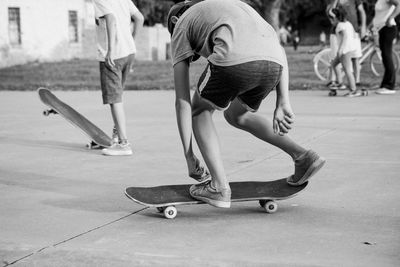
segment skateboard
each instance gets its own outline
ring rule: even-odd
[[[232,191],[231,202],[255,201],[259,201],[260,206],[268,213],[273,213],[277,211],[278,207],[276,201],[292,198],[307,187],[308,182],[300,186],[291,186],[286,182],[286,178],[277,180],[263,182],[257,181],[235,182],[231,182],[230,185]],[[142,205],[149,207],[155,207],[158,211],[163,213],[166,218],[171,219],[175,218],[177,214],[177,210],[175,206],[182,205],[205,204],[205,202],[197,200],[191,197],[189,191],[191,184],[182,184],[180,185],[168,185],[153,187],[130,187],[126,188],[125,193],[128,198]]]
[[[38,88],[38,92],[40,100],[50,108],[43,111],[43,115],[48,116],[51,114],[58,114],[62,116],[74,126],[78,128],[83,131],[85,135],[89,137],[90,141],[87,145],[88,149],[103,147],[109,147],[112,143],[112,139],[105,133],[99,128],[81,114],[71,107],[56,97],[51,91],[46,88]]]

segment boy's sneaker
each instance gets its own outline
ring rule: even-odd
[[[191,186],[189,191],[191,196],[196,199],[203,201],[213,206],[223,208],[230,208],[231,202],[231,193],[230,189],[224,189],[220,191],[218,191],[211,186],[211,182],[210,180],[203,183],[197,184]]]
[[[352,91],[344,95],[346,97],[358,97],[363,96],[363,93],[361,91],[357,90],[353,91]]]
[[[308,151],[295,160],[295,171],[294,175],[292,175],[287,179],[287,183],[293,186],[299,186],[303,184],[307,181],[317,172],[322,168],[326,160],[318,155],[317,153],[309,149]]]
[[[125,156],[132,155],[133,152],[129,143],[124,144],[118,143],[114,143],[114,144],[107,148],[105,148],[102,150],[102,154],[104,155],[111,156]]]
[[[395,90],[391,90],[386,88],[380,88],[375,91],[376,94],[385,95],[391,95],[396,93],[396,91]]]

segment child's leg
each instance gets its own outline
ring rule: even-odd
[[[240,129],[247,131],[260,139],[280,148],[291,156],[295,164],[295,169],[294,174],[288,177],[287,181],[290,185],[297,186],[303,184],[311,177],[323,167],[325,160],[312,150],[307,150],[296,143],[286,135],[282,136],[274,133],[272,125],[267,119],[254,113],[249,112],[242,106],[240,102],[236,99],[224,113],[225,117],[230,124]]]
[[[260,139],[281,149],[291,156],[293,160],[297,159],[300,156],[306,152],[307,150],[296,143],[290,138],[286,135],[282,136],[274,133],[272,123],[263,116],[250,112],[242,106],[238,99],[235,99],[230,106],[224,113],[226,120],[233,126],[248,132]]]
[[[338,67],[339,62],[340,64],[340,59],[337,57],[335,57],[332,61],[331,66],[333,70],[336,77],[336,79],[338,83],[338,84],[342,84],[343,83],[342,76],[340,73],[340,69]]]
[[[355,78],[353,73],[352,70],[351,56],[347,53],[343,55],[340,58],[341,64],[342,62],[343,69],[348,80],[350,89],[351,91],[355,91],[356,89]]]
[[[207,102],[200,97],[196,90],[192,100],[193,120],[193,131],[198,145],[203,157],[212,177],[211,186],[217,190],[224,189],[230,189],[226,176],[220,152],[220,147],[218,137],[212,117],[213,113],[215,109]]]
[[[351,61],[352,61],[353,73],[355,80],[355,82],[356,84],[360,83],[360,78],[361,66],[359,62],[359,58],[352,58]]]
[[[110,104],[112,116],[113,118],[114,124],[117,130],[119,139],[122,142],[126,142],[127,140],[126,121],[123,103],[121,102],[119,103]]]

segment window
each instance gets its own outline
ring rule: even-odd
[[[9,41],[11,46],[16,46],[21,45],[21,37],[20,16],[20,8],[19,8],[12,7],[8,8],[8,25]]]
[[[72,43],[77,43],[78,41],[78,20],[77,11],[69,11],[69,42]]]

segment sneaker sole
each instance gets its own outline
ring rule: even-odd
[[[295,182],[291,182],[290,179],[292,177],[291,175],[287,181],[288,184],[294,186],[299,186],[305,183],[306,182],[323,167],[326,161],[324,158],[320,158],[314,162],[308,169],[301,179],[299,181]]]
[[[133,152],[126,152],[122,153],[120,152],[116,153],[102,152],[103,155],[108,156],[129,156],[133,154]]]
[[[231,204],[231,202],[215,200],[204,197],[198,196],[193,196],[191,193],[190,195],[194,198],[200,200],[215,207],[222,208],[230,208]]]

